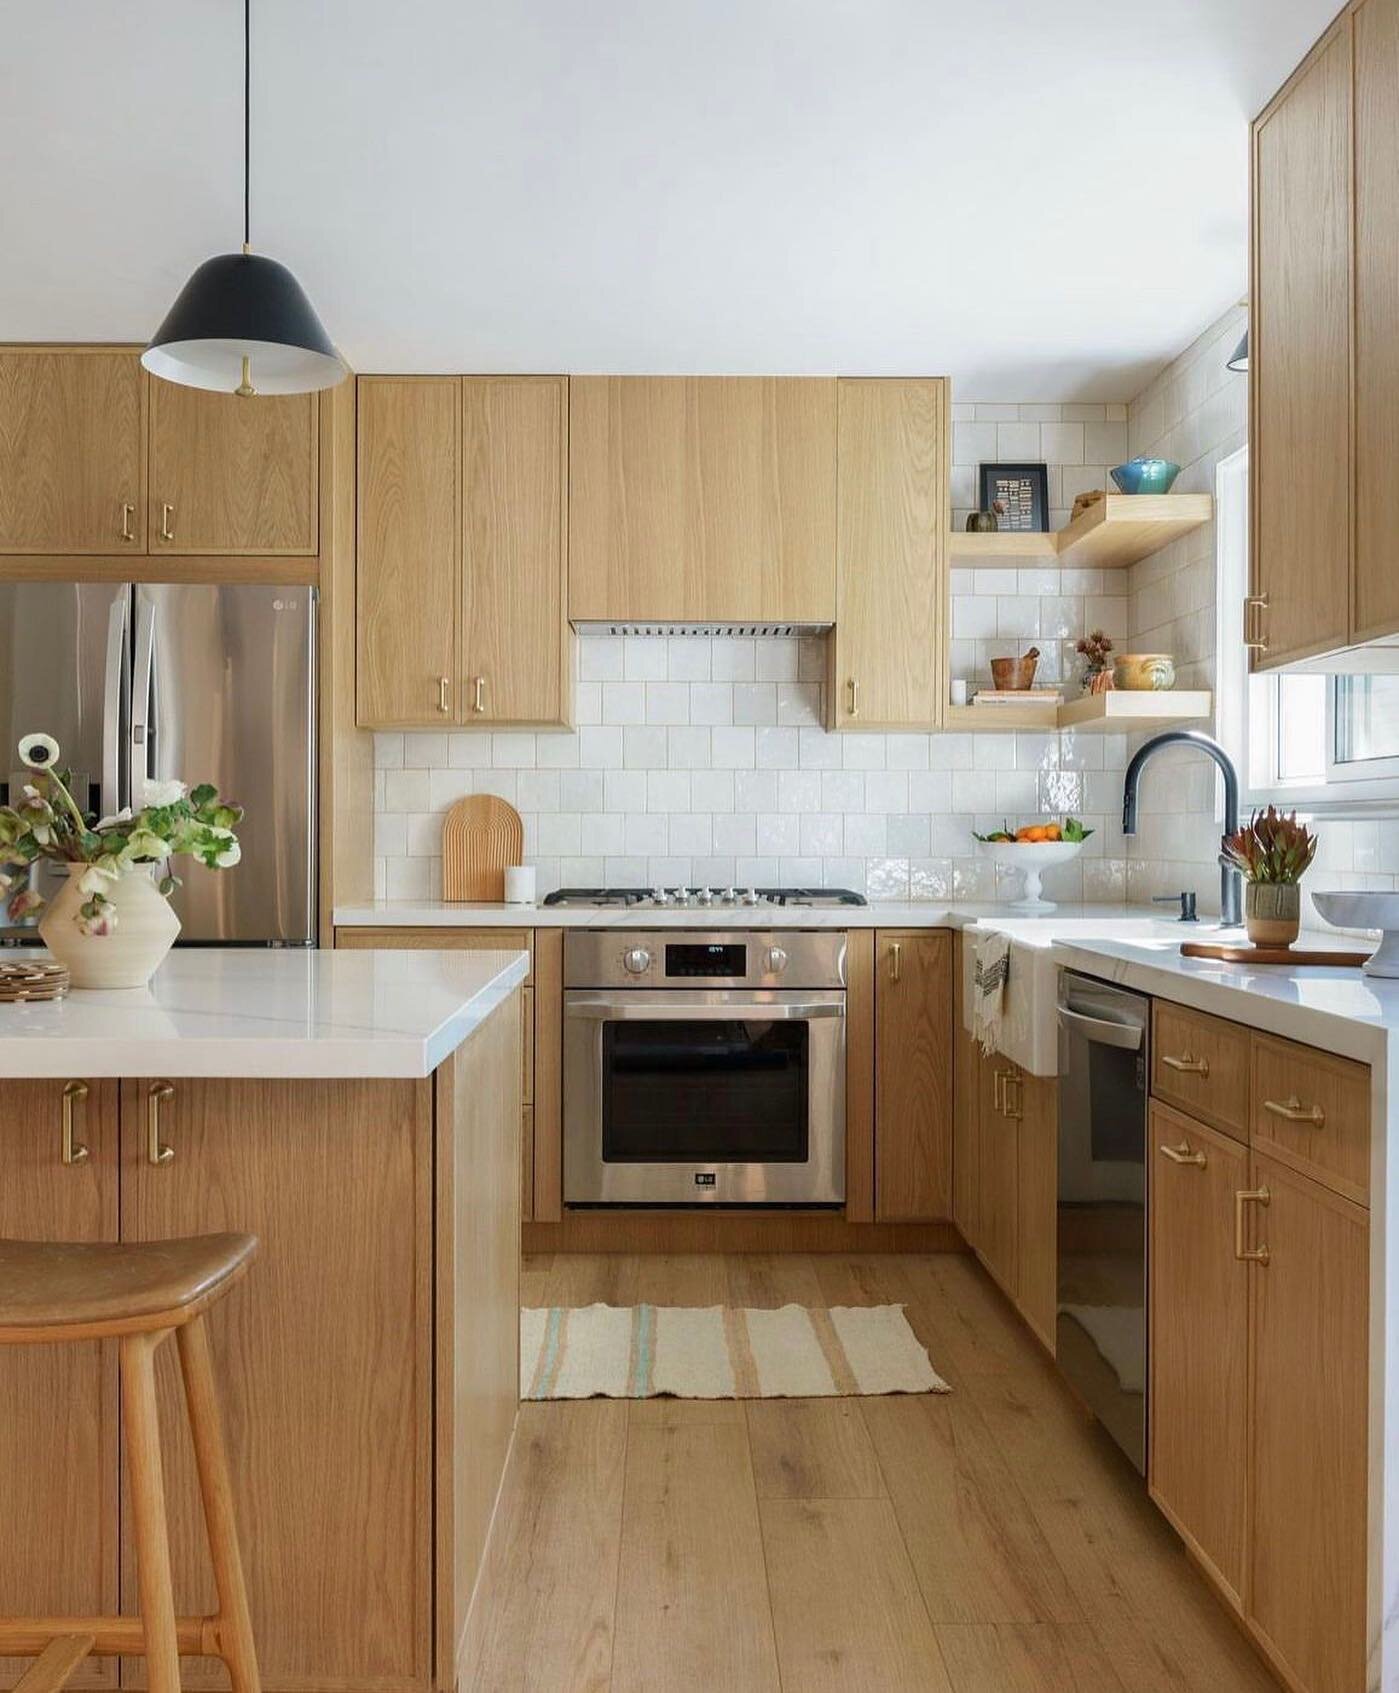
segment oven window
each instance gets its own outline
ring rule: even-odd
[[[808,1157],[809,1024],[801,1021],[708,1020],[613,1022],[603,1028],[603,1158],[605,1162],[805,1162]]]

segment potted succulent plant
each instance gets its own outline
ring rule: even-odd
[[[166,868],[158,885],[153,872],[175,855],[191,855],[213,870],[236,866],[241,853],[234,829],[244,812],[222,800],[209,784],[187,791],[182,781],[146,782],[143,807],[100,818],[81,811],[71,792],[71,772],[57,767],[60,749],[50,736],[32,733],[19,741],[19,759],[33,773],[16,802],[0,807],[0,893],[8,894],[9,917],[16,923],[45,908],[45,897],[30,885],[30,867],[42,859],[67,867],[68,881],[44,912],[38,931],[50,950],[69,970],[73,987],[143,987],[175,941],[181,925],[166,901],[179,882]]]
[[[1300,879],[1311,864],[1317,849],[1317,837],[1297,821],[1296,813],[1283,814],[1270,804],[1265,811],[1255,811],[1249,823],[1221,841],[1224,858],[1242,872],[1246,880],[1245,922],[1249,939],[1257,946],[1291,946],[1300,929]]]

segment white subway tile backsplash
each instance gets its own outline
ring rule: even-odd
[[[800,760],[799,732],[797,728],[769,725],[757,728],[754,732],[756,765],[761,768],[792,768],[797,766]]]
[[[602,717],[605,724],[634,725],[646,722],[646,698],[645,685],[638,682],[604,681],[602,688]],[[579,643],[580,650],[586,653],[599,637],[589,637]]]
[[[623,754],[621,762],[624,767],[630,769],[664,768],[668,762],[668,742],[667,731],[660,727],[627,726],[619,732],[623,735]]]
[[[648,681],[645,685],[645,720],[648,725],[683,725],[690,723],[690,684]]]

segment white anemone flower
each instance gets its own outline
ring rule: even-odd
[[[46,771],[55,766],[60,752],[59,744],[48,734],[32,733],[22,736],[18,744],[18,753],[21,761],[27,768]]]
[[[173,779],[164,781],[147,780],[144,787],[144,805],[151,807],[166,807],[176,804],[186,796],[186,785],[181,781]]]
[[[241,847],[236,839],[232,839],[218,851],[214,860],[214,867],[221,869],[235,867],[241,860]]]
[[[119,879],[116,872],[102,865],[92,863],[84,871],[79,880],[79,888],[82,894],[88,898],[105,893],[110,885]]]

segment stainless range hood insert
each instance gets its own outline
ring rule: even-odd
[[[783,622],[633,622],[611,621],[575,621],[573,626],[579,637],[602,636],[651,636],[760,637],[785,638],[823,636],[829,632],[832,624]]]

